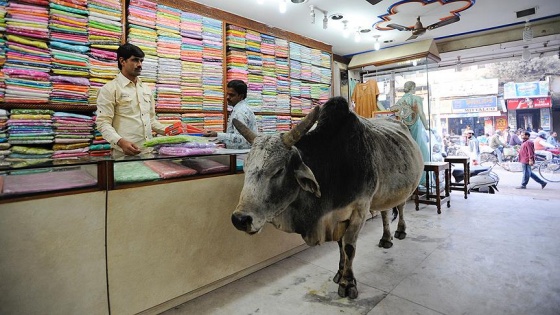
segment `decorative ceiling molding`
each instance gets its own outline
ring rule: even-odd
[[[388,13],[378,16],[381,20],[373,24],[376,29],[382,31],[390,31],[395,29],[386,26],[389,24],[395,22],[405,25],[409,25],[408,27],[413,28],[416,21],[416,17],[422,17],[427,24],[430,24],[452,18],[455,16],[460,16],[460,12],[464,11],[470,8],[474,5],[476,0],[403,0],[391,5],[387,10]],[[433,21],[426,20],[426,17],[430,17]],[[411,24],[403,24],[405,23],[413,23]]]

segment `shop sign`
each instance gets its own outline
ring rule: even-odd
[[[453,99],[452,104],[453,113],[470,112],[485,112],[496,111],[498,110],[497,103],[497,96],[490,96],[486,97],[482,97],[463,99]]]
[[[457,82],[443,82],[436,84],[434,84],[432,89],[434,97],[456,97],[478,95],[487,95],[498,94],[498,90],[499,82],[497,78],[492,79],[482,79],[465,81]]]
[[[507,109],[510,110],[524,109],[539,108],[550,108],[552,104],[550,97],[540,97],[538,98],[530,98],[508,99],[507,102]]]
[[[496,130],[506,130],[508,126],[507,117],[503,116],[503,117],[496,118]]]
[[[511,99],[531,97],[547,97],[549,94],[549,81],[536,81],[534,82],[529,82],[519,83],[509,82],[504,84],[504,99]]]

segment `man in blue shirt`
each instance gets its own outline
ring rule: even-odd
[[[205,131],[203,136],[208,137],[217,137],[217,141],[225,144],[226,148],[231,149],[249,149],[251,145],[247,141],[231,123],[234,118],[245,124],[250,129],[257,134],[256,117],[246,102],[247,90],[247,86],[242,80],[233,80],[227,83],[227,97],[228,105],[233,106],[233,110],[230,114],[228,120],[226,131],[225,133],[213,131]]]
[[[546,141],[550,144],[554,145],[555,147],[559,147],[559,145],[557,141],[557,133],[558,132],[554,131],[549,135],[551,136],[548,136]]]

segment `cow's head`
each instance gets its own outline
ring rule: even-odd
[[[318,118],[320,109],[317,105],[296,127],[286,133],[270,135],[256,134],[239,121],[234,119],[233,124],[252,146],[244,165],[245,179],[239,203],[232,215],[232,222],[237,229],[252,234],[259,232],[266,222],[270,222],[283,211],[302,193],[309,192],[317,198],[321,196],[320,188],[311,169],[304,163],[299,151],[294,145],[308,131]]]

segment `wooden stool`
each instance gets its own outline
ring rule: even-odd
[[[469,191],[470,177],[470,158],[463,156],[447,156],[444,160],[449,163],[451,171],[451,163],[459,163],[463,164],[464,176],[463,183],[450,182],[450,190],[460,190],[464,191],[464,198],[467,199],[467,195],[471,192]]]
[[[447,201],[447,207],[450,208],[450,186],[449,184],[451,179],[450,164],[447,162],[424,162],[424,169],[426,176],[426,192],[424,193],[420,192],[418,186],[416,189],[414,194],[416,210],[418,211],[420,203],[424,204],[437,205],[437,214],[441,214],[441,203]],[[439,175],[441,171],[445,171],[445,186],[443,196],[440,187],[440,180]],[[432,192],[430,171],[435,174],[435,194]]]

